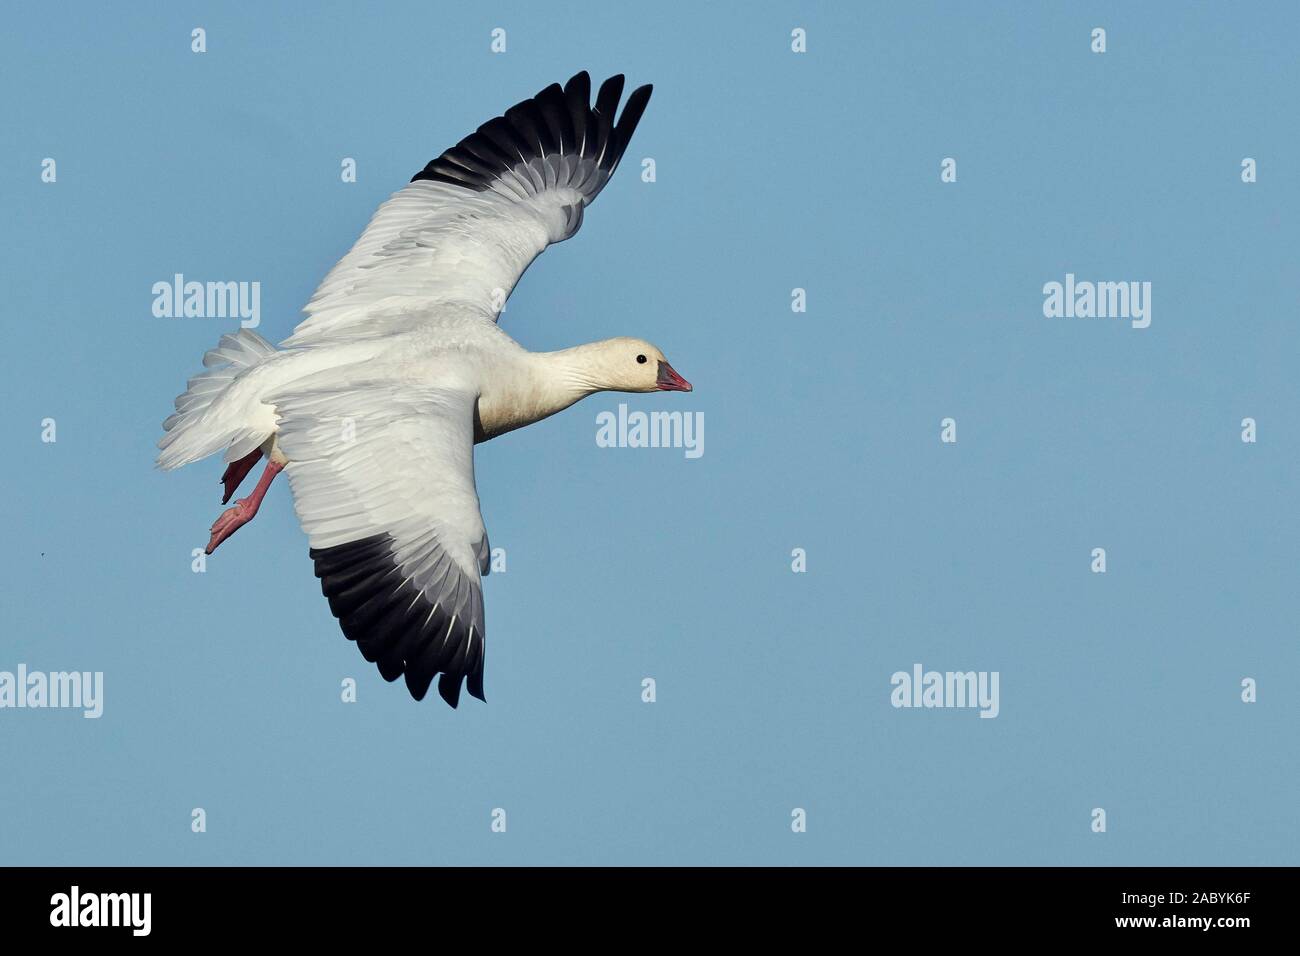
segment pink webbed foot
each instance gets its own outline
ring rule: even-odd
[[[242,526],[252,520],[256,513],[256,507],[252,505],[251,500],[246,498],[238,500],[235,505],[223,512],[210,529],[210,540],[205,550],[206,554],[211,555],[221,543],[232,535]]]
[[[263,453],[260,449],[256,449],[244,457],[228,465],[221,479],[224,489],[224,494],[222,500],[223,505],[227,503],[247,475],[261,458]]]
[[[212,554],[221,543],[250,521],[257,513],[271,483],[284,466],[272,460],[267,465],[251,495],[247,498],[238,500],[235,505],[225,511],[210,528],[210,540],[205,550],[208,555]]]

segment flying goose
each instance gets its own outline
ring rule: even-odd
[[[166,471],[224,451],[223,505],[264,455],[268,462],[252,494],[227,509],[211,528],[208,554],[254,517],[276,474],[286,472],[322,589],[344,633],[389,682],[403,675],[412,697],[422,700],[436,674],[441,698],[455,708],[466,677],[470,694],[483,700],[484,614],[480,575],[488,574],[490,550],[474,481],[473,445],[548,417],[598,391],[646,392],[692,390],[655,345],[635,338],[615,338],[553,352],[527,352],[497,325],[506,298],[528,266],[548,245],[570,238],[616,168],[651,95],[649,84],[632,91],[615,122],[625,78],[606,79],[590,106],[590,77],[581,71],[562,87],[555,83],[483,125],[426,166],[380,207],[354,246],[329,272],[304,309],[307,316],[278,349],[249,329],[223,336],[164,423],[157,465]]]

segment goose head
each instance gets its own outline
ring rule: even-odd
[[[693,391],[692,385],[674,370],[660,349],[646,341],[633,338],[616,338],[602,341],[589,357],[589,372],[600,390],[645,393],[659,391]]]

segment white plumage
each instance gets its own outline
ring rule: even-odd
[[[555,84],[496,118],[427,165],[412,182],[381,206],[356,244],[327,275],[305,309],[307,316],[278,350],[248,329],[222,338],[165,423],[158,465],[168,470],[222,451],[227,462],[227,498],[260,454],[268,456],[268,467],[254,494],[225,513],[215,526],[210,551],[254,515],[271,480],[284,467],[325,594],[343,629],[388,681],[402,675],[418,700],[438,673],[440,694],[454,707],[465,677],[471,693],[482,698],[484,631],[480,574],[487,574],[489,550],[474,483],[473,444],[552,415],[594,391],[690,390],[655,346],[622,337],[551,353],[528,353],[496,325],[501,306],[526,268],[546,246],[576,233],[585,209],[609,180],[650,97],[649,86],[633,91],[615,124],[623,77],[606,80],[591,108],[589,78],[581,72],[562,89]]]

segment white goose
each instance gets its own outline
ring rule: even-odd
[[[222,338],[165,422],[157,465],[170,470],[224,450],[224,505],[263,454],[269,460],[254,492],[223,513],[211,529],[208,554],[253,517],[276,474],[286,471],[324,593],[344,632],[389,682],[404,674],[411,695],[422,700],[436,674],[441,697],[455,708],[466,676],[470,695],[483,698],[484,618],[480,575],[488,572],[489,547],[474,482],[473,445],[547,417],[598,391],[692,390],[653,344],[620,337],[547,354],[527,352],[496,325],[503,303],[526,268],[548,245],[571,237],[581,225],[584,211],[610,179],[650,98],[650,85],[633,91],[615,123],[624,77],[607,79],[590,107],[590,78],[585,71],[516,105],[435,159],[379,209],[356,244],[330,271],[304,310],[308,316],[278,350],[249,329]]]

